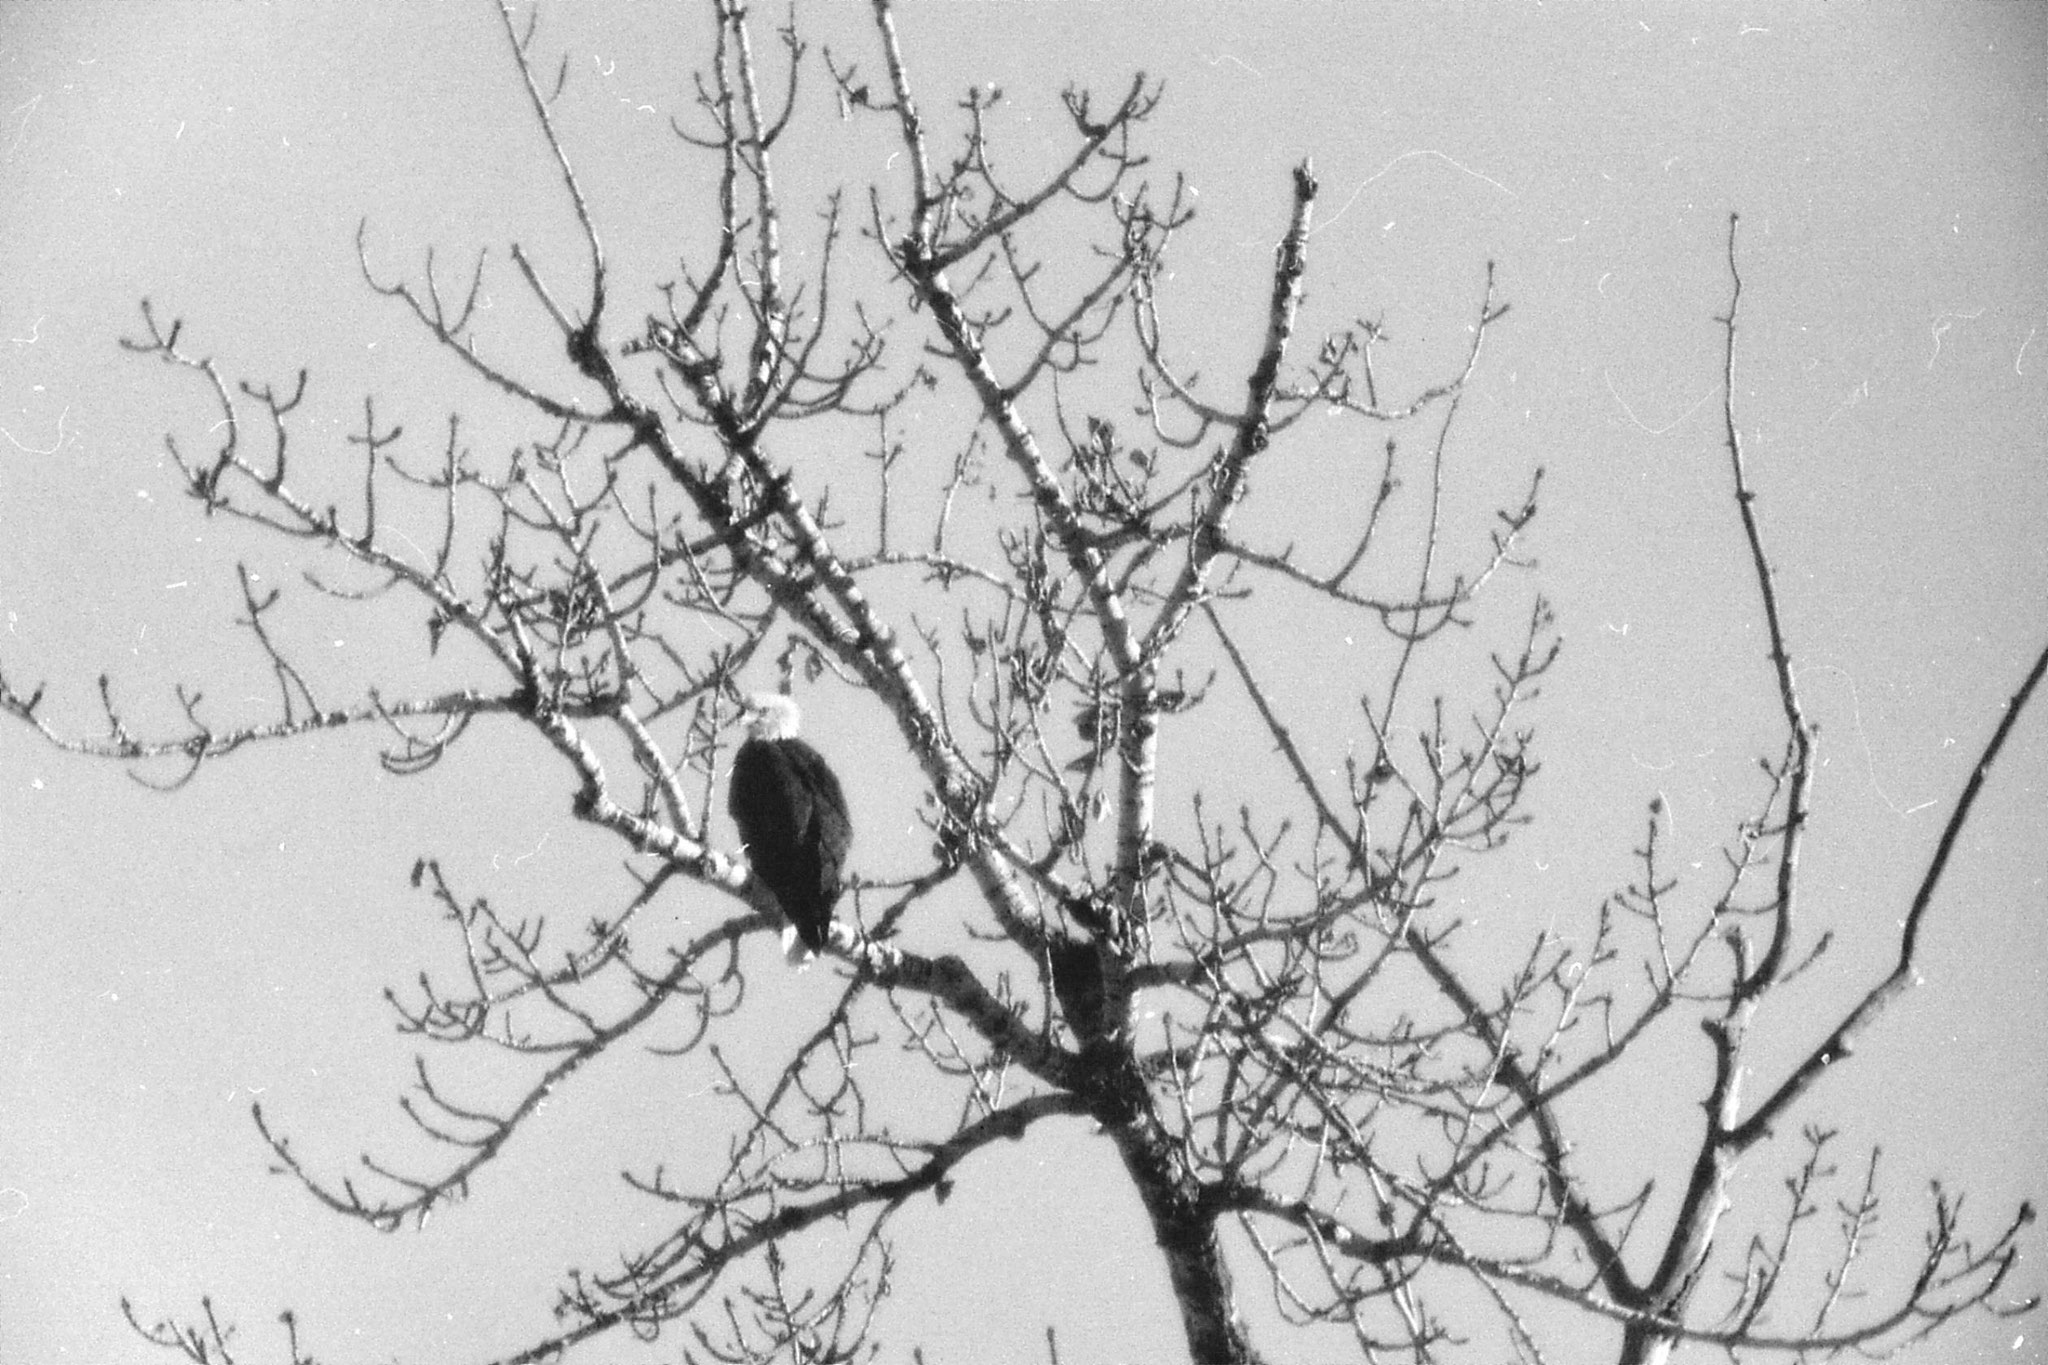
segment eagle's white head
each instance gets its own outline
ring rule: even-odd
[[[742,713],[747,732],[751,737],[764,740],[792,739],[799,731],[801,720],[800,709],[791,697],[778,693],[756,693],[746,699]]]

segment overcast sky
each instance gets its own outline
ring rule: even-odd
[[[1824,739],[1807,888],[1841,942],[1813,1003],[1883,972],[1894,925],[1973,758],[2048,627],[2048,10],[2041,6],[1104,4],[1051,1],[910,6],[903,39],[928,106],[981,81],[1004,87],[1019,146],[1061,121],[1055,96],[1071,80],[1119,93],[1137,68],[1167,84],[1150,151],[1188,176],[1201,217],[1176,245],[1169,305],[1193,329],[1256,312],[1294,161],[1311,155],[1322,184],[1308,294],[1321,324],[1384,314],[1398,342],[1456,345],[1490,258],[1513,312],[1491,343],[1475,400],[1474,479],[1507,488],[1542,463],[1548,498],[1532,542],[1569,646],[1545,697],[1544,814],[1472,911],[1527,925],[1623,880],[1647,798],[1667,800],[1677,846],[1704,861],[1727,832],[1769,733],[1768,676],[1724,483],[1716,404],[1727,213],[1741,211],[1746,329],[1737,396],[1806,696]],[[323,1361],[474,1360],[540,1333],[562,1268],[601,1264],[644,1226],[612,1176],[688,1125],[696,1071],[601,1073],[552,1111],[473,1200],[419,1232],[384,1238],[328,1217],[267,1165],[247,1112],[252,1095],[330,1164],[396,1132],[412,1049],[391,1035],[379,990],[416,972],[434,927],[404,878],[419,853],[457,855],[498,894],[560,900],[618,854],[568,825],[560,778],[532,745],[462,757],[414,783],[381,775],[368,741],[340,738],[234,757],[170,798],[0,726],[0,1361],[102,1365],[162,1360],[121,1325],[116,1298],[183,1313],[206,1291],[241,1319],[255,1360],[278,1308],[300,1309]],[[160,719],[174,679],[206,685],[236,650],[234,561],[268,552],[183,499],[160,438],[204,439],[204,396],[118,348],[146,295],[234,376],[313,373],[335,443],[366,391],[429,431],[449,408],[489,406],[360,283],[354,233],[391,272],[524,240],[573,270],[573,238],[488,4],[0,2],[0,667],[19,688],[49,680],[52,716],[92,729],[97,674]],[[2048,1190],[2048,725],[2038,713],[2017,733],[1953,867],[1928,940],[1924,979],[1811,1114],[1886,1152],[1890,1236],[1917,1241],[1929,1176],[1969,1191],[1983,1219]],[[906,1217],[892,1341],[926,1343],[935,1362],[1033,1358],[1053,1322],[1068,1361],[1150,1360],[1169,1307],[1131,1210],[1066,1201],[1108,1158],[1080,1130],[986,1158],[947,1205]],[[661,149],[703,21],[691,6],[576,1],[542,24],[542,47],[569,53],[570,147],[626,263],[658,278],[665,213],[685,211],[702,172]],[[794,136],[794,187],[886,176],[888,151],[820,101]],[[1913,1361],[2030,1360],[2048,1326],[1973,1321]],[[815,38],[876,69],[858,5],[806,11]],[[340,673],[379,654],[330,618]],[[781,979],[762,998],[803,1003],[803,982]],[[2048,1289],[2035,1254],[2014,1290]]]

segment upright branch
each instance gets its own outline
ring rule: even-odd
[[[1884,1007],[1914,982],[1919,924],[1984,776],[2048,664],[2045,648],[1982,752],[1929,864],[1902,927],[1898,960],[1891,974],[1846,1010],[1798,1065],[1745,1115],[1741,1081],[1747,1070],[1743,1053],[1759,1004],[1790,975],[1798,865],[1813,780],[1814,734],[1801,709],[1773,565],[1766,553],[1734,408],[1737,324],[1743,286],[1736,256],[1738,216],[1730,214],[1728,236],[1729,306],[1719,320],[1724,328],[1723,421],[1735,503],[1757,585],[1786,739],[1783,757],[1769,767],[1774,801],[1744,835],[1776,871],[1772,896],[1757,912],[1768,924],[1768,941],[1759,955],[1741,918],[1730,912],[1719,926],[1733,963],[1720,1008],[1700,1021],[1713,1047],[1713,1079],[1703,1105],[1705,1120],[1676,1216],[1639,1303],[1649,1312],[1629,1325],[1621,1358],[1625,1365],[1664,1361],[1677,1343],[1692,1335],[1682,1327],[1714,1253],[1720,1220],[1731,1205],[1729,1187],[1739,1158],[1764,1138],[1825,1070],[1846,1056]],[[2033,1218],[2026,1204],[1987,1248],[1956,1242],[1952,1206],[1936,1187],[1936,1226],[1911,1291],[1897,1308],[1858,1329],[1834,1333],[1843,1344],[1865,1345],[1905,1331],[1917,1336],[1971,1306],[1989,1303],[2017,1258],[2016,1232]],[[1730,1311],[1747,1324],[1761,1324],[1770,1294],[1769,1281],[1751,1284]],[[1852,1261],[1862,1246],[1853,1241],[1845,1255]],[[1783,1255],[1770,1259],[1773,1278]]]
[[[571,360],[580,371],[601,382],[603,355],[597,341],[606,295],[606,268],[603,248],[582,188],[550,115],[550,107],[566,83],[567,57],[563,58],[552,97],[544,97],[539,90],[530,56],[538,25],[539,10],[532,10],[524,33],[519,32],[507,0],[497,0],[498,16],[537,125],[544,136],[574,210],[589,255],[590,293],[583,320],[576,323],[559,307],[525,254],[515,245],[513,254],[529,284],[563,333]]]

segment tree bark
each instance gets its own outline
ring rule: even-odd
[[[1649,1327],[1632,1324],[1625,1331],[1622,1348],[1618,1360],[1618,1365],[1667,1365],[1676,1342],[1670,1335]]]
[[[1235,1312],[1231,1285],[1215,1224],[1216,1212],[1203,1197],[1202,1186],[1180,1170],[1169,1139],[1147,1118],[1111,1131],[1124,1165],[1134,1181],[1165,1261],[1184,1329],[1189,1353],[1194,1365],[1263,1365],[1263,1360],[1253,1348]]]

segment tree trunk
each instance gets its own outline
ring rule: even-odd
[[[1676,1343],[1672,1337],[1653,1328],[1631,1324],[1625,1331],[1622,1348],[1618,1360],[1618,1365],[1667,1365]]]
[[[1196,1365],[1262,1365],[1235,1314],[1230,1282],[1215,1224],[1215,1213],[1203,1202],[1199,1185],[1179,1172],[1170,1143],[1148,1118],[1110,1131],[1126,1169],[1132,1176],[1165,1260],[1184,1326],[1189,1354]]]

